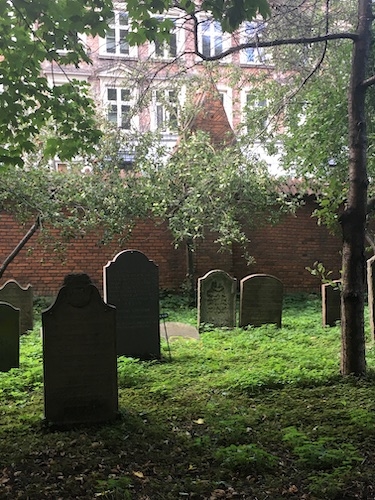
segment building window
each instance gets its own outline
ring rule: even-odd
[[[131,113],[132,109],[131,94],[130,90],[125,88],[106,88],[107,113],[107,117],[110,122],[125,130],[130,130],[131,126]]]
[[[265,56],[264,49],[257,47],[253,48],[247,48],[241,51],[241,62],[249,64],[260,64],[265,62]],[[244,26],[242,43],[250,43],[255,41],[257,36],[259,36],[263,29],[265,25],[255,22],[246,22]]]
[[[114,11],[113,16],[108,23],[109,28],[106,32],[104,43],[102,46],[102,52],[105,54],[123,56],[131,56],[131,49],[127,40],[130,27],[128,13],[124,11]]]
[[[201,51],[204,56],[209,57],[215,56],[221,54],[223,51],[223,35],[221,26],[218,21],[204,20],[201,24]]]
[[[267,105],[268,105],[267,100],[258,98],[260,96],[255,96],[254,93],[249,90],[244,93],[243,106],[243,120],[246,125],[248,121],[248,116],[257,116],[257,123],[260,130],[266,128],[268,123],[268,119],[267,112],[268,114]]]
[[[159,58],[168,59],[177,57],[177,31],[175,27],[170,33],[168,41],[160,42],[155,40],[155,57]],[[176,19],[172,19],[173,23],[176,24]]]
[[[163,90],[158,90],[154,91],[153,98],[153,129],[161,131],[165,133],[176,133],[178,128],[178,104],[177,91],[165,89]]]

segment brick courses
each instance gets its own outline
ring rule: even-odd
[[[255,263],[248,266],[238,245],[233,245],[233,252],[219,252],[219,246],[213,243],[215,236],[210,235],[198,245],[195,255],[195,275],[196,279],[212,269],[222,269],[239,280],[250,273],[269,273],[279,278],[283,283],[287,292],[305,291],[319,293],[321,282],[304,268],[312,266],[315,261],[321,261],[326,268],[333,271],[332,279],[339,279],[341,241],[339,237],[331,235],[324,226],[319,226],[316,219],[310,216],[316,205],[311,198],[297,210],[296,215],[286,214],[277,225],[265,227],[249,232],[251,243],[248,249],[255,259]],[[66,247],[65,259],[61,262],[56,251],[50,250],[46,252],[38,242],[38,235],[34,235],[27,245],[9,266],[0,281],[0,286],[10,279],[15,279],[23,286],[32,283],[36,295],[47,296],[55,295],[62,284],[64,276],[69,273],[82,272],[89,274],[95,284],[102,290],[102,267],[120,251],[126,248],[140,250],[159,266],[160,284],[162,289],[179,290],[186,277],[187,256],[185,248],[175,249],[171,236],[166,224],[144,219],[133,229],[130,239],[121,248],[115,241],[107,245],[100,244],[100,232],[89,234],[83,238],[71,241]],[[27,224],[23,229],[9,214],[1,213],[0,218],[1,231],[0,250],[1,263],[13,249],[28,229]]]

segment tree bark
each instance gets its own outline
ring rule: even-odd
[[[366,77],[366,69],[368,61],[371,36],[370,30],[372,21],[371,0],[358,0],[358,26],[357,30],[358,38],[353,45],[351,76],[348,97],[349,137],[349,188],[347,204],[344,212],[340,220],[343,238],[342,267],[341,342],[341,374],[346,375],[353,374],[358,376],[366,373],[364,321],[365,271],[365,235],[368,179],[367,174],[367,136],[365,114],[365,97],[366,87],[363,83]]]

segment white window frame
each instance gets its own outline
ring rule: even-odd
[[[200,53],[208,57],[212,57],[223,53],[231,47],[231,35],[222,31],[220,23],[210,18],[202,18],[199,19],[198,34],[198,46]],[[209,50],[207,51],[205,47],[204,39],[205,35],[209,41]],[[219,61],[223,62],[228,62],[230,56],[227,56]],[[220,42],[218,45],[216,38],[220,38]]]
[[[244,89],[241,93],[241,106],[242,124],[245,125],[246,123],[246,116],[250,109],[255,109],[260,107],[267,106],[268,103],[266,99],[262,100],[258,100],[254,101],[253,105],[250,105],[248,96],[252,94],[252,89],[250,88],[246,88],[248,89]],[[245,134],[247,131],[247,126],[243,126]],[[267,124],[264,125],[267,126]]]
[[[118,58],[136,58],[138,55],[138,48],[135,46],[130,46],[126,40],[126,34],[131,30],[129,16],[125,8],[126,7],[115,6],[113,12],[113,18],[108,22],[109,30],[105,36],[106,37],[100,39],[99,55]],[[111,41],[108,35],[112,31],[113,36]],[[122,23],[125,19],[127,22]],[[123,39],[125,43],[121,43]],[[108,50],[110,46],[111,50]]]
[[[116,84],[110,82],[106,82],[102,92],[102,98],[104,107],[106,111],[106,117],[109,122],[114,124],[119,128],[126,131],[134,130],[138,130],[139,120],[138,116],[133,116],[131,112],[128,123],[123,121],[123,112],[125,107],[128,107],[130,112],[135,105],[135,98],[134,91],[124,86],[119,86],[117,81]],[[112,116],[116,119],[110,119],[110,112],[112,106]]]
[[[150,56],[155,59],[162,60],[172,60],[177,58],[181,56],[183,52],[184,48],[185,38],[185,31],[182,26],[182,20],[176,16],[170,15],[164,17],[173,21],[176,27],[170,32],[171,36],[175,37],[175,54],[171,53],[171,44],[167,41],[163,43],[157,43],[153,42],[149,44],[150,50]]]
[[[256,47],[254,48],[250,48],[244,49],[240,51],[240,60],[241,64],[254,65],[266,64],[267,60],[267,55],[264,48]],[[255,40],[257,35],[259,36],[265,25],[256,21],[248,21],[243,24],[241,34],[241,43],[249,43]]]
[[[222,101],[224,109],[231,127],[233,127],[233,107],[232,96],[233,92],[231,88],[226,86],[220,85],[218,85],[217,88],[219,93],[222,97]]]
[[[157,131],[167,135],[178,135],[178,122],[179,118],[178,113],[180,98],[179,94],[177,90],[165,87],[161,87],[157,89],[153,89],[152,93],[151,114],[151,131]],[[173,107],[173,101],[169,98],[175,93],[175,101],[176,115],[177,122],[176,127],[171,126],[171,122],[170,122],[172,114],[171,108],[169,108],[167,104],[169,101]]]

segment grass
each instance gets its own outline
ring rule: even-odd
[[[374,349],[369,340],[367,350],[368,376],[362,379],[339,377],[340,332],[338,327],[322,329],[319,299],[313,296],[286,297],[281,330],[269,325],[258,328],[204,331],[200,341],[180,339],[171,344],[171,361],[166,343],[162,344],[163,359],[159,362],[145,362],[123,357],[118,359],[120,417],[111,425],[74,428],[68,431],[50,431],[43,423],[43,388],[40,328],[40,315],[36,313],[36,325],[34,331],[21,337],[21,367],[0,375],[0,499],[119,499],[160,500],[197,499],[279,499],[324,500],[375,499],[375,402]],[[169,312],[169,320],[195,324],[196,313],[180,298],[165,296],[161,310]]]

